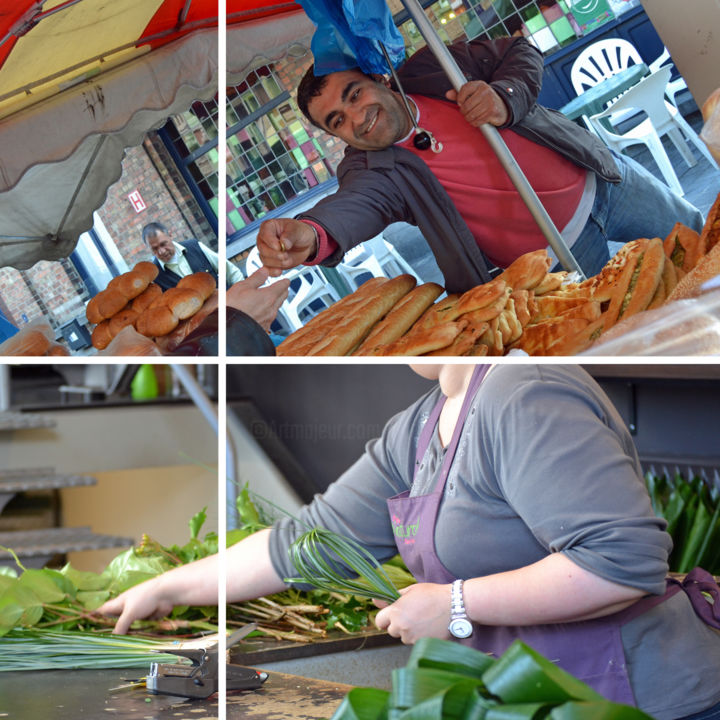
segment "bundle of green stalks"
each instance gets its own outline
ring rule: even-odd
[[[327,591],[345,593],[361,597],[385,600],[392,603],[400,597],[398,590],[393,583],[384,567],[366,550],[355,541],[319,527],[305,532],[290,546],[290,557],[299,576],[286,580],[288,582],[309,584]],[[348,571],[357,577],[348,577]]]
[[[147,667],[153,662],[181,662],[179,657],[158,652],[159,648],[167,646],[167,642],[134,636],[100,635],[92,632],[36,630],[19,628],[12,631],[2,638],[2,659],[0,663],[0,670],[7,671],[65,669],[69,667],[83,669],[132,668]]]

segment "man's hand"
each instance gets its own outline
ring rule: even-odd
[[[227,291],[226,299],[227,305],[246,313],[268,331],[280,307],[288,295],[290,280],[286,279],[280,279],[265,287],[260,287],[268,280],[269,272],[267,268],[261,267],[246,279],[232,285]]]
[[[457,102],[461,111],[467,122],[476,127],[486,123],[496,126],[502,126],[508,121],[509,112],[501,96],[497,94],[491,86],[482,81],[470,81],[461,87],[460,91],[450,90],[445,94],[449,100]]]
[[[375,623],[379,629],[387,631],[391,636],[399,638],[406,644],[412,644],[422,637],[431,637],[445,639],[450,637],[448,626],[450,621],[451,593],[450,585],[444,584],[418,583],[400,590],[401,597],[392,604],[375,601],[376,606],[383,607],[376,616]]]
[[[96,612],[104,615],[117,616],[118,620],[113,630],[113,634],[126,634],[132,623],[138,619],[160,619],[172,612],[173,604],[164,598],[161,591],[160,576],[135,586],[102,605]]]
[[[315,230],[305,222],[287,218],[279,218],[265,221],[261,224],[257,238],[257,245],[260,258],[272,277],[280,276],[282,271],[298,266],[317,252]]]

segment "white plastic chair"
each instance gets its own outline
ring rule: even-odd
[[[579,95],[588,89],[595,86],[603,80],[616,74],[633,64],[641,64],[643,61],[638,51],[631,42],[620,38],[607,38],[596,42],[586,48],[577,56],[571,68],[570,77],[575,92]]]
[[[279,309],[277,319],[280,324],[290,333],[303,326],[303,320],[307,320],[319,311],[310,306],[317,301],[327,308],[341,298],[333,286],[329,284],[324,276],[315,266],[299,266],[283,273],[282,278],[290,279],[291,283],[288,297]],[[250,274],[262,266],[257,248],[253,246],[246,259],[246,275]],[[268,278],[265,285],[275,282],[281,278]]]
[[[678,194],[682,196],[684,192],[660,139],[664,134],[668,136],[689,166],[694,166],[697,162],[686,143],[685,138],[692,142],[717,170],[717,165],[705,145],[684,119],[676,108],[665,100],[665,89],[671,73],[670,67],[666,66],[646,77],[626,92],[603,112],[593,116],[588,119],[593,129],[607,145],[619,151],[633,144],[644,144],[648,148],[659,168],[667,184]],[[608,131],[600,121],[615,114],[619,110],[642,111],[647,117],[638,124],[623,133]]]
[[[336,268],[339,273],[351,287],[356,289],[360,285],[357,281],[360,276],[368,273],[375,277],[393,277],[403,274],[410,274],[414,276],[418,283],[422,283],[420,276],[400,254],[391,243],[381,235],[378,235],[350,249],[345,255],[342,262]]]
[[[667,99],[677,108],[677,103],[675,99],[677,93],[687,89],[687,85],[684,79],[680,76],[674,80],[670,80],[667,85],[665,92]],[[651,72],[655,72],[668,63],[671,68],[673,64],[668,50],[665,46],[660,56],[653,61],[648,66]]]
[[[634,64],[641,64],[643,61],[639,53],[632,43],[621,38],[607,38],[596,42],[586,48],[577,56],[571,68],[571,81],[576,92],[579,95],[603,81]],[[635,114],[632,110],[617,113],[608,120],[610,124],[615,125]],[[586,118],[583,118],[587,126],[591,128]]]

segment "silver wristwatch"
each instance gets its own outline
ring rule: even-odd
[[[473,632],[472,624],[466,613],[463,598],[463,580],[459,579],[452,582],[451,597],[451,617],[448,629],[453,636],[457,638],[468,638]]]

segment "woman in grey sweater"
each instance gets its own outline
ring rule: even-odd
[[[424,636],[455,637],[487,652],[500,654],[516,636],[613,700],[636,705],[660,720],[713,715],[707,709],[719,704],[720,632],[697,616],[710,607],[696,584],[666,583],[667,558],[672,545],[663,521],[654,517],[632,440],[623,422],[599,386],[579,366],[502,364],[496,366],[420,365],[413,368],[440,384],[390,421],[355,464],[299,514],[301,522],[320,525],[355,538],[382,561],[400,551],[417,581],[377,615],[376,625],[409,644]],[[240,601],[283,589],[283,578],[293,576],[286,549],[305,527],[288,518],[228,550],[227,600]],[[173,604],[208,604],[213,585],[200,579],[216,577],[218,560],[209,557],[132,589],[101,609],[120,616],[115,631],[124,633],[132,620],[168,611]]]

